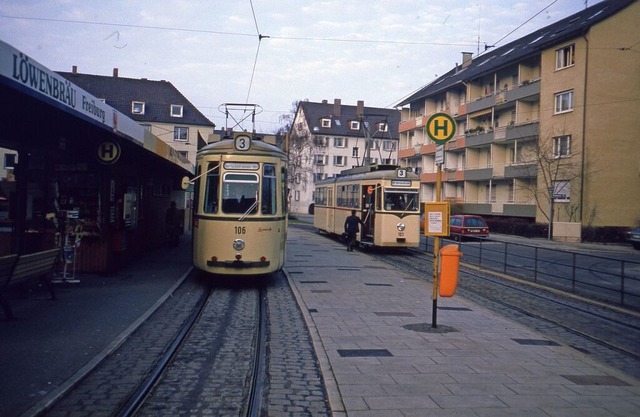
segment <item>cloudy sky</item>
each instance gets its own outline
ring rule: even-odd
[[[75,64],[81,73],[110,75],[117,66],[120,77],[170,81],[219,128],[225,125],[224,115],[218,110],[222,103],[255,103],[263,108],[257,118],[257,131],[272,133],[280,126],[280,115],[290,113],[294,102],[301,100],[318,101],[340,98],[343,104],[353,105],[363,99],[366,106],[390,108],[414,91],[460,63],[462,52],[484,52],[485,44],[500,46],[597,3],[599,0],[221,0],[169,1],[165,0],[0,0],[0,38],[53,71],[70,71]]]

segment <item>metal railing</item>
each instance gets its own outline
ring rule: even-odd
[[[458,242],[443,240],[442,245],[453,243],[459,244],[463,263],[494,271],[552,288],[575,294],[587,298],[640,311],[640,262],[626,260],[574,251],[563,250],[559,248],[491,240],[473,240]],[[427,239],[427,251],[433,250],[433,239]]]

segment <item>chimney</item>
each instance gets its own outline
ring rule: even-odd
[[[363,100],[359,100],[357,101],[356,116],[359,117],[363,117],[364,113],[364,102]]]
[[[462,52],[462,67],[463,69],[468,67],[471,63],[472,61],[472,57],[473,53],[471,52]]]
[[[73,65],[72,68],[72,72],[73,74],[77,74],[79,72],[77,71],[78,69],[76,65]]]
[[[322,102],[322,104],[328,104],[328,101],[325,99],[323,99]]]
[[[337,98],[335,98],[334,101],[334,116],[337,117],[341,117],[341,99]]]
[[[113,71],[113,76],[114,78],[118,78],[118,68],[114,68]]]

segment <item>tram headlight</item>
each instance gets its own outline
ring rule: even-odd
[[[233,242],[233,248],[238,251],[240,251],[244,249],[245,247],[245,243],[243,239],[235,239]]]
[[[406,226],[405,225],[405,224],[401,222],[396,225],[398,231],[404,231]]]

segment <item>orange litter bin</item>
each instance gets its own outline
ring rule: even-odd
[[[439,291],[439,295],[442,297],[450,297],[454,295],[457,288],[458,281],[459,261],[460,257],[462,254],[458,249],[459,246],[455,244],[451,244],[443,247],[440,251],[440,268]]]

